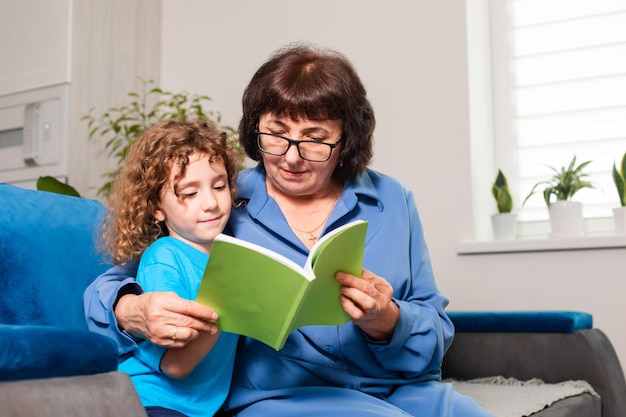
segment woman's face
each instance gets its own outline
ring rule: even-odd
[[[315,162],[303,159],[300,155],[296,146],[292,144],[284,155],[280,156],[271,155],[267,153],[261,153],[266,172],[269,192],[278,192],[290,198],[325,196],[332,188],[332,174],[338,164],[341,144],[334,148],[329,159],[323,162]],[[259,132],[275,134],[298,141],[303,140],[314,140],[331,144],[337,143],[342,138],[342,123],[338,120],[296,120],[286,117],[279,117],[269,113],[262,115],[259,119]],[[270,136],[264,138],[271,140]]]

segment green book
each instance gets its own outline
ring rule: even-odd
[[[340,304],[340,285],[335,278],[335,274],[340,271],[361,277],[367,222],[358,220],[336,229],[321,237],[312,249],[304,267],[279,254],[255,244],[222,234],[215,238],[196,301],[211,307],[220,315],[217,324],[221,330],[252,337],[280,351],[289,334],[300,327],[311,325],[340,325],[350,321]]]

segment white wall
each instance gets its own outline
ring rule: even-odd
[[[622,317],[626,316],[626,307],[622,299],[626,292],[626,252],[622,249],[460,256],[456,255],[456,244],[474,238],[469,119],[465,1],[372,0],[320,0],[316,1],[270,0],[256,2],[244,0],[163,0],[162,19],[161,84],[166,89],[191,91],[210,95],[228,123],[236,125],[240,116],[240,100],[243,89],[256,69],[274,49],[293,41],[304,40],[339,49],[352,60],[364,81],[377,115],[375,168],[397,177],[415,192],[440,289],[449,297],[451,310],[542,310],[563,309],[582,310],[593,314],[595,326],[603,329],[611,339],[622,361],[626,366],[626,334],[623,330]],[[492,213],[479,213],[484,219]],[[475,0],[468,0],[471,8]]]
[[[145,79],[158,78],[160,57],[160,2],[156,0],[109,0],[105,2],[94,0],[0,0],[0,55],[3,59],[0,68],[0,96],[59,85],[70,85],[67,103],[67,119],[63,118],[57,126],[53,119],[51,132],[59,132],[58,136],[52,135],[38,152],[50,152],[38,166],[27,166],[20,162],[20,146],[13,146],[2,150],[5,158],[17,155],[17,161],[8,162],[13,168],[1,165],[2,179],[29,188],[34,188],[39,175],[52,175],[66,180],[85,197],[96,198],[96,192],[105,181],[102,177],[102,173],[114,171],[118,161],[108,157],[104,144],[108,138],[89,140],[89,126],[82,117],[93,108],[95,117],[101,115],[106,109],[128,103],[128,92],[138,90],[141,85],[138,75]],[[22,121],[15,110],[13,119],[7,119],[6,112],[2,118],[2,128],[17,127]],[[37,92],[28,99],[41,96]],[[7,148],[6,142],[0,147]]]

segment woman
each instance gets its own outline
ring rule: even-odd
[[[239,127],[240,139],[248,156],[259,163],[256,168],[243,171],[238,178],[238,200],[244,203],[232,212],[228,228],[236,237],[265,246],[303,265],[311,245],[324,233],[358,218],[369,221],[362,279],[341,272],[336,275],[343,288],[340,302],[352,321],[344,326],[310,326],[294,331],[278,353],[254,339],[244,338],[238,348],[230,395],[225,408],[239,416],[345,415],[364,416],[489,416],[474,401],[455,392],[449,384],[440,383],[440,363],[453,338],[453,327],[444,311],[448,299],[438,293],[413,194],[396,180],[367,168],[371,159],[375,117],[361,81],[349,61],[339,53],[298,45],[279,51],[258,69],[243,94],[243,117]],[[212,327],[209,308],[165,294],[131,295],[142,292],[129,277],[134,272],[113,270],[98,279],[85,293],[87,318],[91,328],[118,339],[121,355],[134,349],[134,334],[166,346],[180,346]],[[176,341],[170,337],[178,329]]]

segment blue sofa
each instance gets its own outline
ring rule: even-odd
[[[96,201],[24,189],[5,184],[0,185],[0,416],[146,416],[128,375],[117,372],[117,352],[113,341],[87,330],[82,309],[82,294],[87,285],[109,266],[96,254],[97,226],[104,212],[103,206]]]
[[[98,201],[24,189],[0,183],[0,416],[146,416],[128,375],[116,371],[116,348],[110,340],[87,330],[82,309],[82,294],[87,285],[109,266],[97,253],[99,226],[105,209]],[[591,384],[601,398],[583,394],[560,401],[532,415],[536,417],[626,417],[626,384],[620,364],[610,342],[600,330],[592,328],[592,318],[589,314],[569,312],[449,312],[457,330],[454,342],[445,358],[442,370],[445,377],[464,381],[494,375],[521,379],[540,378],[548,383],[572,380],[583,380]],[[484,383],[481,396],[488,399],[493,387]]]

